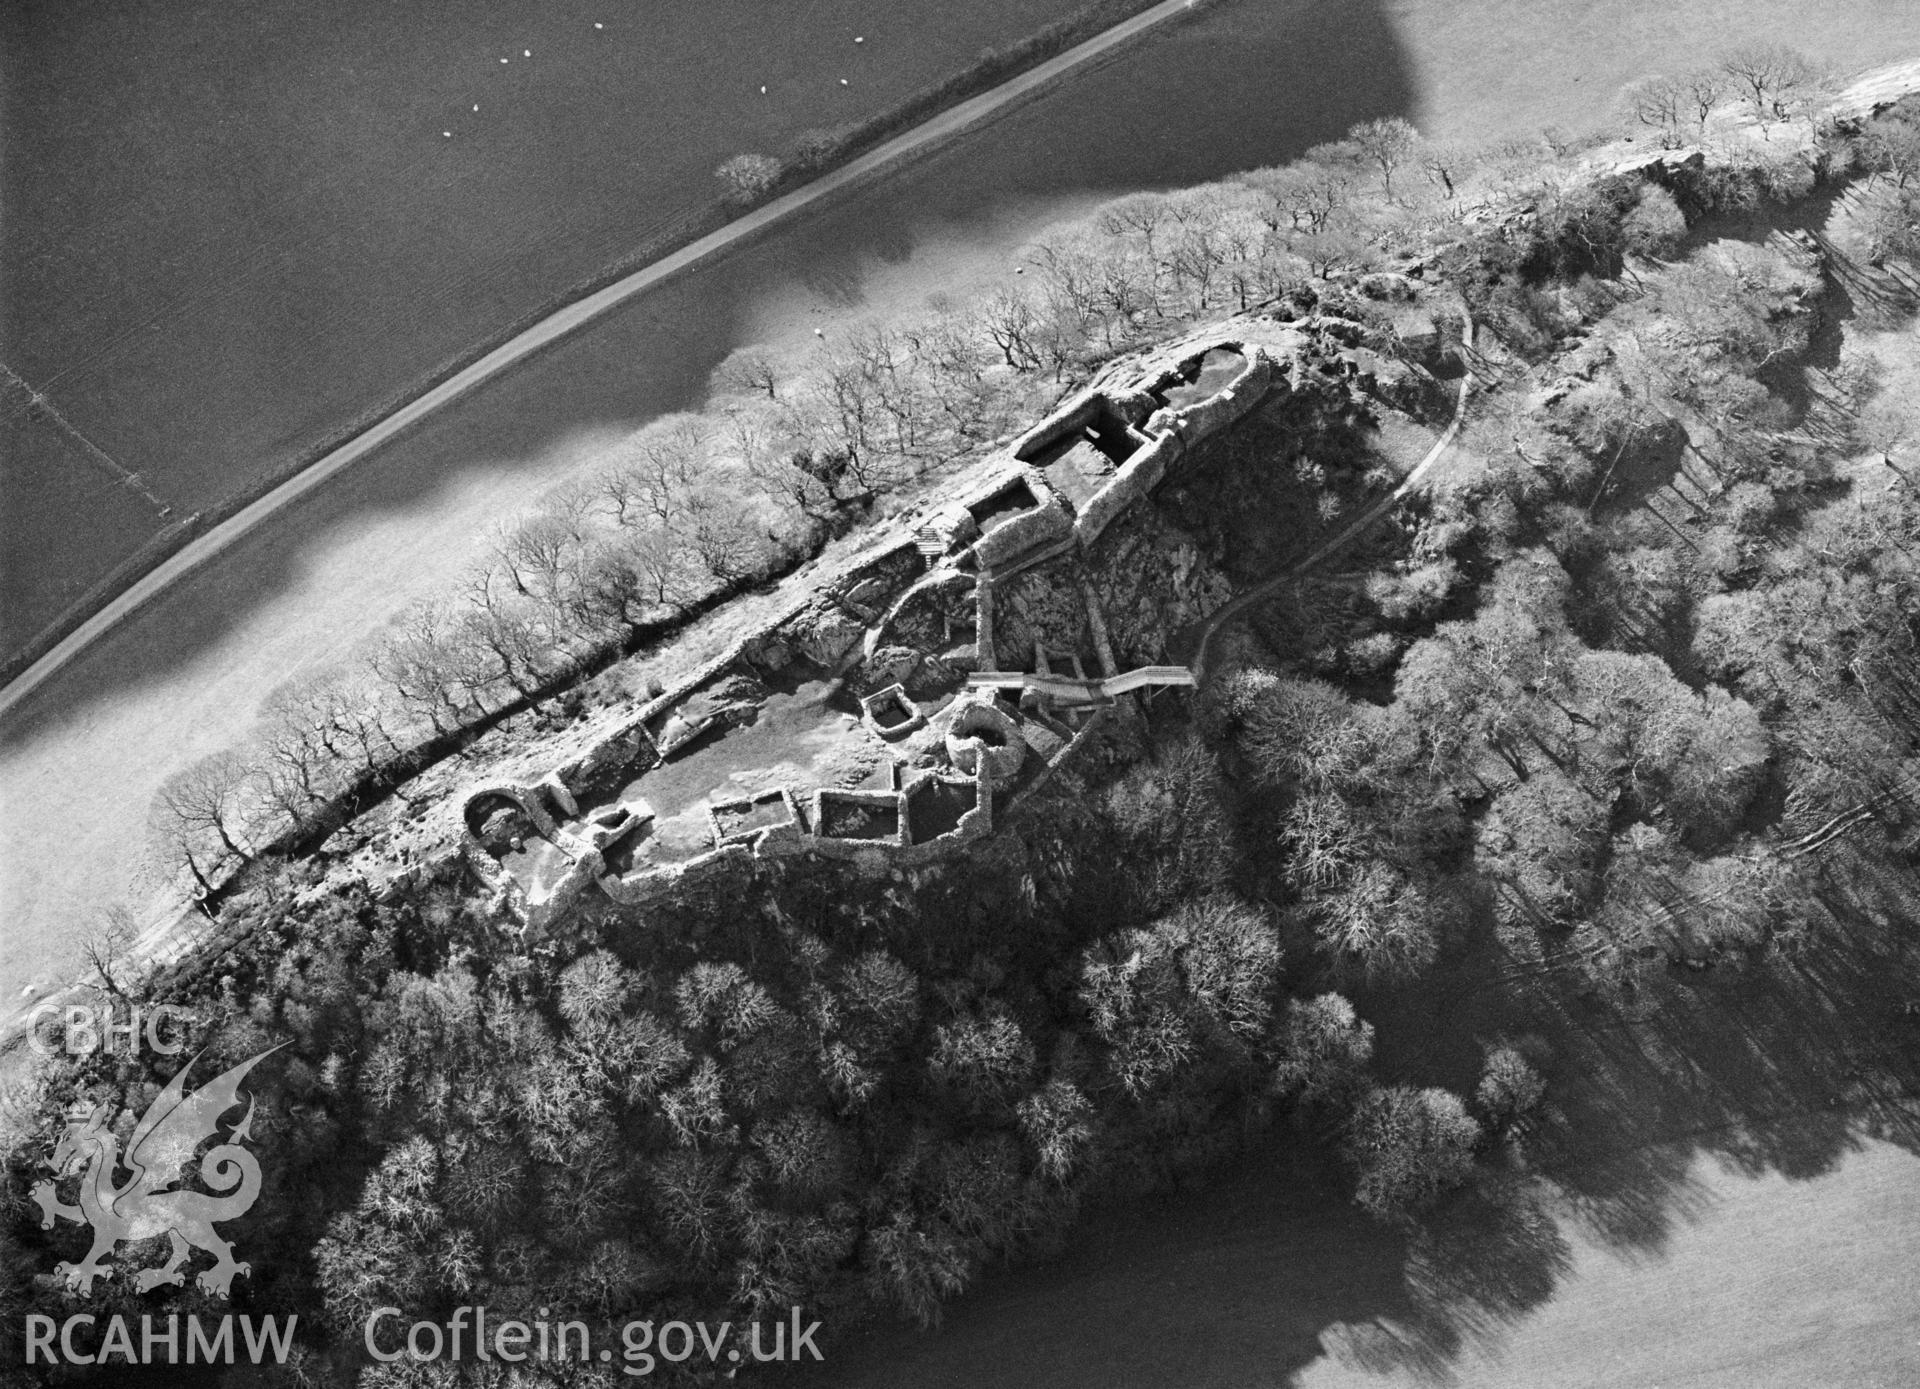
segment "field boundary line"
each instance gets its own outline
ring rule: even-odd
[[[956,104],[830,172],[743,215],[687,245],[557,309],[450,376],[397,407],[192,540],[135,581],[0,687],[0,717],[5,715],[66,664],[177,582],[220,554],[272,516],[431,415],[640,294],[680,274],[745,245],[799,213],[908,166],[909,162],[1041,95],[1054,84],[1118,53],[1125,45],[1168,22],[1200,10],[1199,0],[1163,0],[977,96]]]

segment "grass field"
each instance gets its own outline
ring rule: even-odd
[[[1830,1169],[1808,1177],[1742,1173],[1713,1158],[1662,1149],[1683,1174],[1674,1228],[1657,1251],[1611,1250],[1562,1210],[1535,1232],[1559,1258],[1551,1299],[1522,1317],[1487,1319],[1457,1357],[1411,1357],[1393,1331],[1408,1315],[1405,1239],[1369,1222],[1350,1206],[1335,1174],[1265,1151],[1241,1165],[1220,1186],[1147,1209],[1101,1216],[1059,1263],[1001,1274],[949,1309],[942,1329],[928,1334],[886,1328],[836,1354],[801,1383],[848,1389],[1007,1389],[1039,1383],[1064,1389],[1429,1389],[1440,1384],[1492,1389],[1898,1389],[1920,1381],[1920,1349],[1912,1327],[1920,1285],[1912,1252],[1920,1243],[1920,1156],[1865,1137]],[[1484,1271],[1491,1280],[1505,1272],[1495,1259]]]
[[[0,195],[10,210],[0,261],[0,359],[181,514],[206,506],[443,361],[608,264],[714,192],[713,168],[736,152],[785,148],[800,131],[861,118],[1078,6],[1078,0],[984,0],[964,6],[811,0],[771,12],[750,0],[562,0],[532,8],[503,1],[421,8],[354,0],[325,5],[221,0],[186,8],[160,0],[65,0],[6,7],[0,28],[7,150]],[[55,450],[10,446],[0,470],[7,522],[0,532],[0,647],[12,647],[143,537],[141,520],[101,508]]]
[[[1532,131],[1550,123],[1574,131],[1607,115],[1622,86],[1654,72],[1686,72],[1749,40],[1781,42],[1844,72],[1920,54],[1920,10],[1903,0],[1847,0],[1814,6],[1803,0],[1476,0],[1388,0],[1389,13],[1423,77],[1419,124],[1434,137],[1476,139]]]

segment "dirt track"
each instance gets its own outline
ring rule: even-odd
[[[1408,496],[1424,487],[1456,438],[1464,421],[1467,398],[1473,379],[1470,371],[1462,373],[1453,415],[1444,432],[1415,467],[1391,490],[1366,507],[1351,523],[1278,576],[1261,583],[1227,603],[1204,621],[1198,634],[1191,665],[1197,681],[1204,682],[1210,643],[1222,628],[1250,608],[1273,597],[1359,537]],[[1473,321],[1468,317],[1466,332],[1470,339]]]

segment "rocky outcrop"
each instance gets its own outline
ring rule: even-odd
[[[1105,621],[1116,664],[1120,670],[1157,663],[1165,657],[1174,635],[1204,618],[1231,598],[1233,588],[1225,575],[1207,559],[1199,544],[1155,510],[1140,510],[1112,529],[1086,561],[1088,579]]]
[[[824,601],[808,609],[790,623],[786,629],[799,653],[814,664],[830,668],[835,666],[861,641],[866,629],[854,616],[835,605]]]
[[[1084,595],[1078,583],[1063,583],[1056,568],[1028,571],[996,589],[995,647],[990,669],[1030,669],[1036,648],[1063,653],[1091,652],[1092,642]]]

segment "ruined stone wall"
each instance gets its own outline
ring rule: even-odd
[[[753,849],[742,845],[727,845],[678,864],[667,865],[622,877],[602,876],[597,883],[610,899],[623,906],[636,906],[655,901],[681,889],[727,877],[750,867],[754,857]]]
[[[586,889],[604,877],[604,863],[599,851],[589,850],[575,859],[567,872],[544,897],[538,900],[528,899],[525,911],[525,923],[529,933],[545,933],[575,904]]]
[[[504,799],[518,807],[528,818],[538,832],[552,841],[561,832],[547,803],[550,792],[546,778],[530,787],[512,783],[492,783],[470,790],[463,799],[462,818],[471,833],[473,827],[473,809],[481,800]]]
[[[1104,409],[1103,392],[1089,388],[1072,397],[1054,412],[1016,439],[1010,449],[1013,456],[1023,462],[1029,462],[1057,442],[1076,434],[1097,419]]]
[[[982,569],[990,569],[1007,563],[1036,548],[1069,535],[1074,529],[1074,518],[1051,491],[1042,484],[1033,487],[1036,495],[1044,498],[1040,506],[1002,522],[989,531],[974,547],[974,556]]]
[[[526,915],[525,895],[512,875],[475,840],[468,840],[457,849],[453,856],[459,858],[486,890],[490,899],[490,913],[524,923]]]
[[[895,600],[884,616],[863,634],[864,653],[869,658],[883,646],[896,644],[896,633],[913,631],[916,627],[942,622],[943,615],[951,614],[954,606],[973,596],[978,581],[972,576],[956,570],[934,570],[915,582]],[[960,590],[967,590],[963,598]]]
[[[1178,434],[1190,449],[1202,440],[1231,426],[1258,404],[1272,386],[1275,374],[1273,363],[1258,346],[1241,347],[1248,359],[1245,366],[1226,387],[1212,396],[1178,410],[1163,410],[1156,413],[1155,420],[1164,420],[1169,431]]]
[[[910,836],[905,792],[896,790],[844,790],[836,788],[816,788],[813,799],[812,832],[808,847],[827,856],[846,857],[861,850],[884,847],[905,848]],[[843,837],[823,833],[831,804],[864,806],[891,811],[895,816],[895,832],[887,836]]]
[[[975,646],[977,663],[982,666],[990,666],[996,663],[996,587],[991,575],[983,574],[977,580],[975,590],[976,613]]]
[[[1169,433],[1160,436],[1129,457],[1109,482],[1084,505],[1072,526],[1075,541],[1084,549],[1092,545],[1108,525],[1157,487],[1171,466],[1185,450],[1185,444],[1177,435]]]

